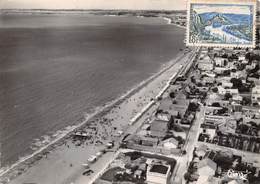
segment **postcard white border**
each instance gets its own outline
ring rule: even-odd
[[[215,47],[232,48],[236,47],[245,48],[255,48],[256,46],[256,28],[257,24],[256,20],[257,2],[256,0],[233,0],[228,2],[223,0],[188,0],[187,5],[187,15],[186,34],[186,44],[187,46],[196,47]],[[201,3],[206,4],[219,4],[238,5],[253,5],[254,9],[253,14],[253,37],[252,44],[228,44],[206,43],[190,43],[189,41],[190,17],[191,13],[190,15],[191,4],[194,4],[192,3],[197,4]]]

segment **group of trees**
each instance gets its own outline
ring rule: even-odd
[[[250,121],[252,122],[246,123],[248,124],[240,123],[238,124],[237,128],[237,132],[243,134],[252,136],[256,136],[258,135],[258,131],[260,131],[260,126],[256,124],[257,123]]]
[[[245,56],[245,57],[249,62],[250,63],[254,60],[255,60],[259,61],[260,59],[260,55],[248,52],[247,52]]]
[[[228,113],[228,108],[224,107],[220,108],[222,109],[217,109],[215,114],[219,115],[223,115],[227,113]]]
[[[191,102],[188,107],[188,111],[195,112],[198,110],[199,110],[199,104],[197,103]]]
[[[244,136],[241,134],[224,134],[220,131],[218,130],[216,131],[217,135],[216,137],[220,140],[216,143],[218,144],[227,147],[236,148],[234,149],[249,151],[259,153],[260,151],[260,138],[254,136],[248,137],[249,136]]]
[[[247,84],[243,84],[242,79],[238,78],[239,79],[235,78],[233,78],[229,81],[233,84],[233,88],[235,89],[239,89],[237,90],[242,93],[249,92],[250,92],[252,86],[251,86]]]

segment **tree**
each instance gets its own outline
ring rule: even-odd
[[[196,81],[193,75],[191,78],[190,78],[192,83],[196,83]]]
[[[216,87],[212,88],[212,91],[215,93],[219,92],[218,91],[218,89],[219,88]]]
[[[174,92],[170,92],[169,96],[172,98],[175,98],[175,93]]]
[[[202,83],[198,82],[200,83],[197,83],[198,88],[199,87],[202,87],[203,86]]]
[[[233,97],[232,96],[230,93],[226,93],[224,97],[225,100],[228,100]]]
[[[196,111],[198,108],[198,104],[193,102],[191,102],[188,107],[188,111],[196,112]]]
[[[186,181],[190,181],[191,175],[191,173],[187,172],[184,174],[184,178]]]
[[[233,87],[236,88],[240,88],[243,84],[241,79],[232,78],[230,81],[232,84],[233,82]]]
[[[249,129],[248,125],[244,124],[242,124],[238,127],[240,131],[242,134],[247,134],[247,133]]]
[[[222,169],[228,169],[232,166],[233,162],[232,158],[229,157],[220,153],[219,151],[215,156],[214,160],[219,167],[220,165]]]
[[[251,72],[248,73],[256,73],[259,69],[259,65],[255,65],[257,66],[253,69],[249,71]]]
[[[224,114],[228,112],[228,108],[224,107],[223,108],[218,110],[217,113],[219,115],[220,115]]]
[[[245,56],[245,59],[249,60],[250,58],[250,53],[248,51]]]
[[[251,103],[251,99],[246,97],[243,97],[242,104],[245,105],[250,105]]]
[[[222,55],[222,58],[228,58],[228,54],[226,53]]]
[[[219,103],[217,102],[215,102],[211,104],[213,105],[211,106],[216,107],[221,107]]]

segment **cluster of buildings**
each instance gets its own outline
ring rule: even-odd
[[[224,51],[219,49],[215,49],[210,51],[206,51],[208,54],[203,55],[202,62],[198,62],[198,68],[203,75],[202,80],[203,85],[210,88],[205,110],[205,119],[201,126],[201,134],[198,140],[202,141],[242,150],[259,153],[260,151],[260,101],[260,85],[259,56],[252,52],[239,50],[240,51]],[[203,83],[205,76],[212,81]]]
[[[260,150],[260,100],[259,96],[260,92],[260,59],[259,50],[222,49],[218,48],[212,49],[203,49],[198,60],[197,65],[198,70],[192,77],[192,81],[188,85],[185,90],[195,98],[203,94],[202,101],[204,105],[204,119],[200,121],[200,126],[197,146],[194,150],[192,160],[189,165],[185,178],[189,183],[208,184],[230,183],[234,184],[241,183],[256,183],[260,181],[260,160],[259,156]],[[201,90],[203,87],[205,91]]]
[[[142,151],[142,150],[149,151],[166,155],[179,154],[183,152],[183,146],[185,143],[189,129],[193,122],[194,121],[196,112],[191,110],[192,103],[191,102],[184,93],[183,88],[178,82],[178,79],[168,90],[163,97],[159,102],[159,105],[156,111],[140,128],[136,133],[127,137],[123,140],[122,147]]]
[[[174,14],[170,17],[169,18],[171,19],[171,23],[176,24],[180,26],[186,26],[187,15],[185,14]]]
[[[260,161],[259,157],[260,149],[260,56],[259,50],[222,49],[216,48],[212,49],[202,48],[188,73],[180,74],[173,80],[165,93],[158,99],[156,111],[147,119],[143,123],[134,134],[124,136],[120,146],[123,150],[106,170],[106,172],[97,180],[102,183],[120,182],[157,184],[182,183],[205,184],[257,184],[260,180]]]
[[[252,158],[248,158],[248,155],[238,154],[234,154],[232,150],[224,149],[210,148],[203,144],[199,144],[193,151],[193,156],[192,160],[189,165],[188,169],[184,176],[188,183],[209,184],[223,184],[221,183],[230,184],[248,184],[255,183],[259,182],[260,170],[260,163],[254,161],[258,159],[257,157]]]
[[[97,183],[117,182],[121,183],[125,182],[132,183],[145,183],[149,184],[164,183],[169,183],[171,175],[175,166],[176,162],[173,160],[166,157],[160,156],[155,156],[151,154],[133,151],[128,151],[124,152],[121,152],[113,162],[109,166],[106,171],[96,182]]]
[[[177,158],[186,155],[185,145],[187,142],[187,137],[190,129],[194,122],[198,108],[198,103],[188,98],[188,94],[185,91],[186,72],[188,72],[188,68],[183,68],[186,69],[182,71],[169,83],[171,84],[166,91],[157,99],[155,112],[147,119],[146,119],[134,134],[129,134],[124,136],[120,144],[121,151],[119,155],[109,166],[96,183],[110,183],[114,181],[119,182],[141,183],[156,184],[168,184],[173,182],[173,173],[177,171]]]

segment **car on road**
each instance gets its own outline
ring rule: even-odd
[[[103,154],[104,153],[100,151],[96,153],[96,157],[101,157]]]
[[[115,135],[117,137],[121,137],[119,136],[123,135],[124,132],[122,131],[118,131]]]
[[[114,147],[114,142],[108,142],[106,145],[107,148],[110,149]]]
[[[90,169],[85,170],[82,174],[82,175],[88,176],[92,174],[93,172],[94,174],[94,171]]]
[[[90,163],[94,163],[97,159],[97,157],[93,155],[88,159],[89,164]]]
[[[89,169],[90,168],[88,163],[85,163],[81,165],[86,169]]]

